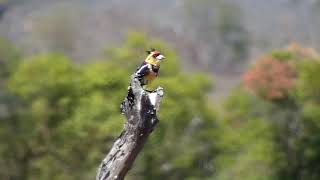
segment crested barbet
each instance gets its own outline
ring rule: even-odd
[[[154,49],[149,50],[151,51],[147,51],[148,55],[144,61],[137,69],[134,75],[134,77],[138,79],[141,84],[141,86],[147,85],[148,84],[155,79],[158,75],[160,67],[160,62],[165,59],[165,56],[163,55],[158,51]]]
[[[138,79],[142,87],[148,84],[154,80],[158,75],[160,67],[160,62],[164,60],[165,56],[163,55],[158,51],[154,49],[150,49],[152,50],[147,51],[148,55],[141,65],[139,66],[134,74],[134,78]],[[131,84],[128,88],[128,94],[126,98],[131,108],[134,103],[134,93],[133,95]],[[123,114],[124,112],[124,105],[125,101],[124,100],[121,104],[120,109]]]

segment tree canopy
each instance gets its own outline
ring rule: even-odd
[[[212,80],[202,73],[186,72],[180,66],[181,61],[174,49],[156,38],[151,40],[141,33],[131,33],[121,46],[106,49],[101,60],[86,64],[75,64],[67,55],[54,53],[38,54],[26,57],[22,55],[6,41],[1,41],[0,48],[1,77],[0,104],[0,179],[71,179],[92,179],[102,158],[122,129],[124,121],[118,107],[126,95],[130,77],[145,56],[145,50],[153,47],[161,50],[168,57],[161,65],[160,75],[156,81],[147,88],[152,89],[161,85],[166,91],[159,116],[160,121],[126,179],[158,180],[163,179],[173,180],[180,179],[194,180],[199,179],[210,179],[225,180],[240,179],[257,180],[296,179],[315,180],[320,178],[319,154],[320,106],[320,82],[317,77],[320,70],[320,57],[316,51],[293,44],[289,48],[268,52],[244,73],[242,81],[226,100],[212,101],[205,95],[212,89]]]

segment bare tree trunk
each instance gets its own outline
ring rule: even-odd
[[[124,113],[127,120],[121,133],[113,145],[111,149],[100,165],[97,173],[96,180],[123,180],[125,176],[130,169],[135,159],[143,147],[150,133],[151,133],[158,122],[157,113],[159,109],[160,102],[163,96],[163,90],[160,86],[153,92],[146,91],[140,86],[140,82],[136,79],[132,77],[131,85],[134,98],[134,106],[130,105],[127,99],[125,100],[124,107]]]

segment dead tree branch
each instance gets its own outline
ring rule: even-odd
[[[124,113],[126,118],[126,122],[122,131],[120,135],[116,140],[113,145],[111,149],[100,165],[97,173],[96,180],[123,180],[125,176],[132,166],[137,156],[143,147],[148,137],[155,127],[158,122],[157,113],[159,109],[160,102],[163,96],[163,90],[161,87],[157,88],[154,92],[150,92],[146,91],[140,86],[140,82],[136,79],[132,77],[131,85],[134,96],[134,103],[133,107],[126,99],[124,105]]]

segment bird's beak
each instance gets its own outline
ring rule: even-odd
[[[165,56],[164,56],[161,54],[155,58],[158,60],[162,60],[165,59]]]

